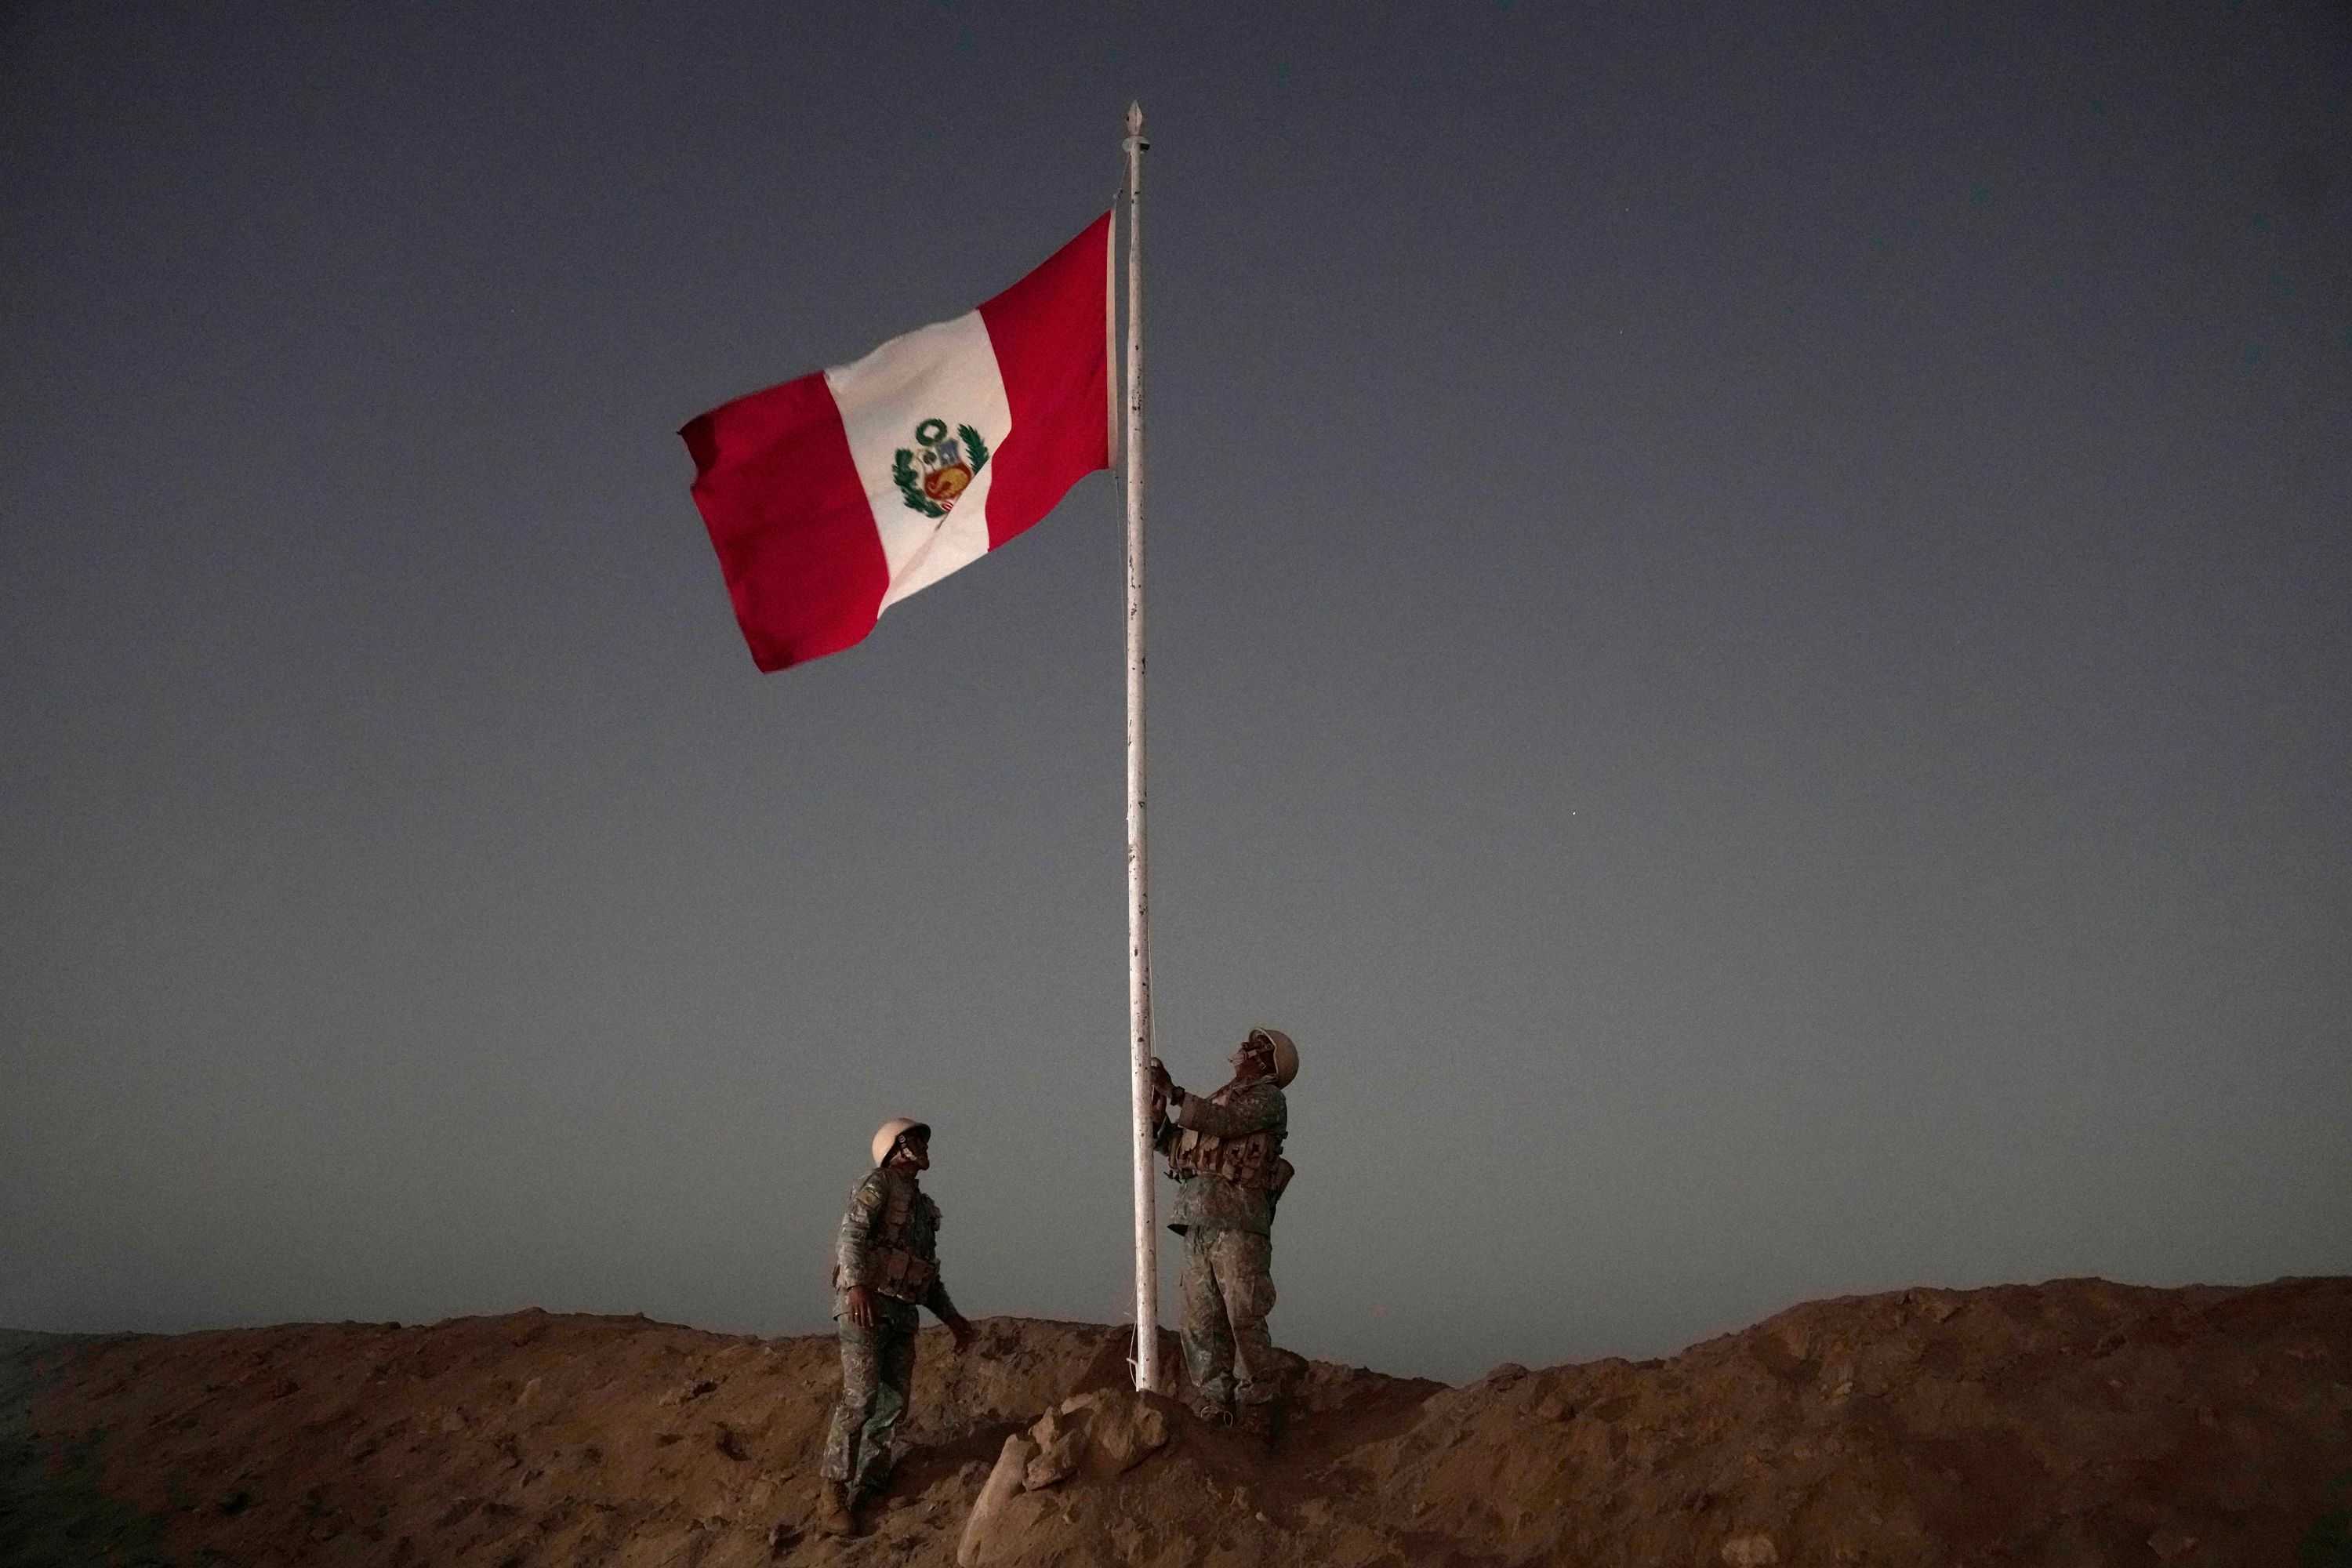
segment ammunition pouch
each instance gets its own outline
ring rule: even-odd
[[[898,1247],[870,1246],[867,1254],[872,1289],[895,1300],[920,1304],[938,1279],[937,1264]]]
[[[938,1282],[939,1269],[936,1261],[919,1255],[908,1243],[919,1196],[911,1182],[893,1180],[887,1201],[875,1217],[862,1249],[865,1259],[863,1285],[874,1292],[899,1301],[920,1304]],[[837,1264],[832,1274],[836,1289],[845,1283]]]
[[[1256,1132],[1228,1140],[1189,1129],[1178,1131],[1169,1149],[1170,1173],[1180,1181],[1201,1175],[1213,1176],[1278,1196],[1292,1176],[1294,1168],[1278,1155],[1278,1141],[1269,1132]]]

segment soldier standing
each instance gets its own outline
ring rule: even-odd
[[[1212,1096],[1188,1094],[1155,1058],[1152,1072],[1158,1112],[1155,1142],[1179,1184],[1168,1227],[1184,1237],[1181,1338],[1200,1416],[1216,1425],[1242,1424],[1269,1436],[1285,1372],[1299,1359],[1274,1347],[1265,1321],[1276,1300],[1271,1275],[1271,1229],[1276,1205],[1293,1172],[1281,1152],[1287,1128],[1284,1089],[1297,1076],[1299,1057],[1291,1039],[1280,1030],[1255,1027],[1231,1058],[1234,1079]]]
[[[971,1342],[971,1326],[957,1310],[939,1278],[936,1242],[941,1211],[918,1186],[919,1173],[929,1167],[929,1125],[898,1117],[877,1129],[870,1147],[876,1168],[855,1188],[836,1235],[834,1281],[843,1372],[843,1391],[833,1413],[822,1464],[824,1482],[816,1524],[826,1534],[854,1534],[857,1510],[886,1485],[893,1464],[895,1434],[908,1406],[920,1307],[927,1307],[948,1327],[959,1353]]]

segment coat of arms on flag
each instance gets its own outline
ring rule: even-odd
[[[987,462],[991,451],[980,433],[970,424],[958,425],[954,438],[948,437],[946,422],[929,417],[915,427],[916,448],[897,448],[891,473],[907,506],[931,518],[942,517],[970,485],[977,470]]]

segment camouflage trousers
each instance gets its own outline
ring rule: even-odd
[[[1207,1399],[1243,1405],[1270,1404],[1281,1395],[1285,1376],[1299,1359],[1273,1346],[1265,1321],[1276,1300],[1271,1275],[1271,1240],[1266,1235],[1234,1228],[1205,1231],[1195,1226],[1188,1230],[1181,1286],[1181,1339],[1192,1384]]]
[[[859,1490],[878,1489],[888,1479],[894,1460],[896,1433],[907,1409],[915,1361],[915,1331],[882,1323],[864,1329],[845,1317],[838,1322],[843,1373],[842,1394],[833,1411],[821,1465],[823,1478],[845,1483]]]

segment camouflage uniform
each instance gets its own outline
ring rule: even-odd
[[[1278,1191],[1265,1184],[1201,1172],[1181,1175],[1168,1226],[1186,1239],[1181,1284],[1181,1338],[1192,1383],[1204,1398],[1221,1405],[1264,1405],[1278,1397],[1284,1377],[1299,1358],[1274,1347],[1265,1321],[1276,1300],[1271,1275],[1271,1229]],[[1175,1157],[1186,1130],[1223,1140],[1265,1134],[1276,1161],[1287,1128],[1284,1092],[1269,1079],[1228,1085],[1213,1096],[1187,1095],[1171,1119],[1162,1118],[1156,1142],[1161,1152]]]
[[[936,1238],[941,1217],[937,1204],[920,1192],[914,1174],[878,1167],[855,1188],[836,1237],[834,1314],[838,1325],[843,1370],[843,1393],[834,1410],[824,1453],[821,1474],[863,1493],[877,1490],[887,1481],[894,1461],[894,1438],[908,1405],[921,1306],[945,1321],[957,1312],[937,1275]],[[908,1255],[929,1267],[929,1277],[917,1287],[891,1278],[890,1252]],[[860,1327],[849,1316],[848,1289],[864,1284],[875,1309],[875,1327]]]

